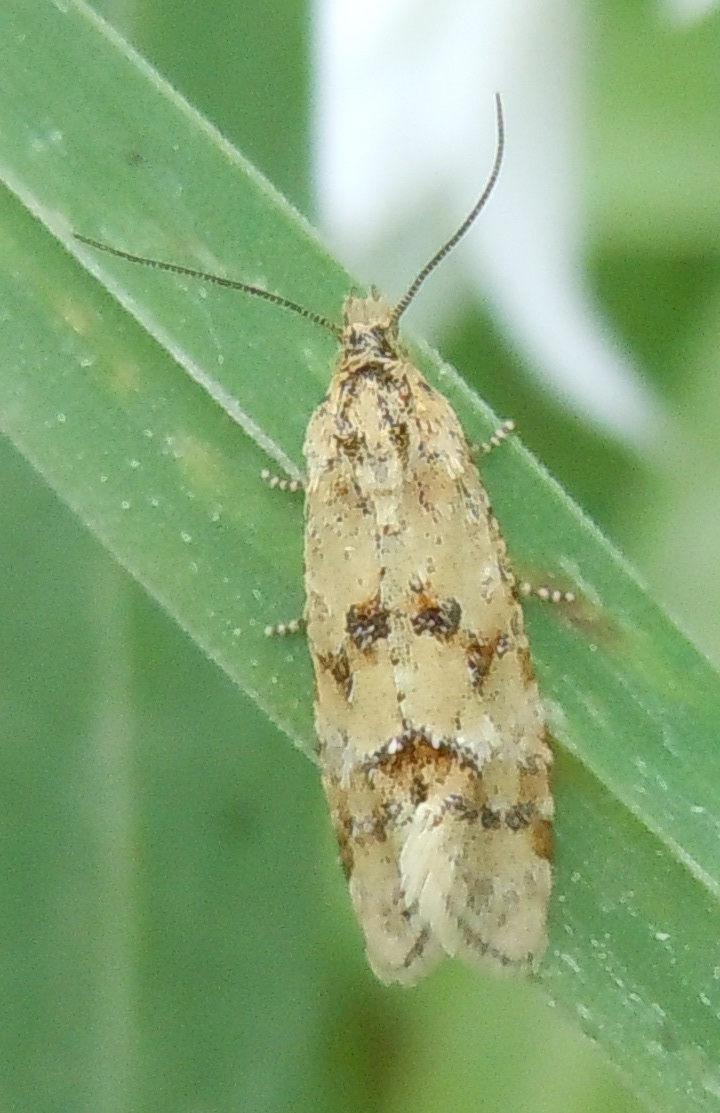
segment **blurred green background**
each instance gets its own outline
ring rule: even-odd
[[[414,991],[382,990],[367,971],[336,856],[316,772],[115,564],[4,440],[0,445],[4,585],[1,608],[3,781],[4,946],[0,952],[6,1012],[0,1102],[6,1109],[36,1111],[378,1111],[382,1113],[515,1109],[517,1113],[638,1109],[603,1057],[530,986],[483,981],[450,964]],[[588,267],[609,316],[685,431],[652,468],[563,413],[517,366],[510,347],[479,307],[468,308],[450,327],[444,351],[502,414],[522,415],[523,438],[626,554],[701,648],[720,661],[718,558],[719,525],[717,323],[720,310],[720,16],[683,31],[662,24],[658,7],[615,2],[591,4],[586,56]],[[139,9],[108,4],[105,14],[305,212],[310,215],[310,19],[303,4],[145,2]]]

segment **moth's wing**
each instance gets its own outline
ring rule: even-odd
[[[429,924],[433,941],[449,954],[476,966],[512,970],[535,967],[546,947],[546,914],[552,878],[550,864],[552,803],[547,787],[547,773],[543,767],[533,776],[535,794],[496,808],[480,802],[493,799],[493,783],[499,764],[496,759],[483,776],[466,767],[466,789],[450,798],[430,800],[418,808],[401,857],[404,893],[424,923]]]
[[[419,912],[417,902],[409,905],[404,891],[400,865],[400,857],[408,826],[408,812],[398,813],[393,801],[386,799],[382,791],[371,786],[365,774],[355,771],[342,786],[341,779],[325,774],[323,779],[354,909],[365,936],[368,962],[379,980],[385,983],[413,984],[430,972],[444,954],[444,950]]]
[[[434,935],[431,927],[419,913],[417,905],[408,907],[403,890],[397,857],[379,845],[370,849],[363,848],[356,856],[355,870],[350,881],[350,891],[354,907],[364,931],[368,961],[376,976],[384,983],[414,984],[430,972],[444,955],[444,948]]]

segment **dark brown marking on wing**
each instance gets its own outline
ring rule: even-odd
[[[502,824],[502,816],[500,812],[486,805],[481,808],[480,815],[480,819],[482,827],[487,830],[497,830],[501,828]]]
[[[519,959],[512,958],[502,951],[491,945],[478,934],[463,917],[458,917],[456,922],[467,948],[477,954],[491,956],[499,965],[507,967],[519,967],[532,965],[533,957],[531,952]]]
[[[339,452],[350,460],[356,460],[362,455],[366,447],[365,438],[359,434],[355,429],[347,433],[336,433],[335,439]]]
[[[372,648],[376,642],[389,636],[390,632],[390,618],[388,610],[381,605],[379,592],[360,603],[351,605],[346,613],[346,630],[352,641],[361,652],[366,652]]]
[[[351,698],[353,686],[353,679],[348,657],[345,649],[341,648],[338,652],[317,655],[318,666],[330,674],[347,701]]]
[[[393,815],[386,805],[380,803],[370,813],[359,816],[354,814],[348,806],[347,798],[343,795],[335,813],[335,828],[340,860],[346,879],[350,878],[354,870],[356,853],[371,845],[386,842],[388,835],[388,827],[393,821]]]
[[[404,422],[394,422],[389,429],[389,437],[399,456],[404,467],[407,464],[409,451],[409,433],[407,424]]]
[[[335,505],[340,506],[351,502],[364,516],[372,516],[374,508],[372,502],[356,482],[348,482],[347,477],[340,472],[333,481],[331,502]]]
[[[501,656],[507,647],[507,638],[498,631],[490,637],[476,635],[468,644],[465,651],[472,684],[476,691],[482,691],[485,680],[491,668],[496,656]]]
[[[531,824],[536,814],[536,809],[534,803],[530,802],[526,802],[507,809],[505,813],[505,823],[510,830],[515,831],[519,831],[528,828]]]
[[[440,641],[447,642],[456,634],[460,626],[462,615],[462,610],[460,604],[455,598],[439,599],[420,590],[415,593],[417,610],[411,617],[411,624],[416,634],[433,636]]]
[[[408,969],[414,964],[416,960],[422,957],[430,938],[431,934],[429,926],[424,926],[420,932],[412,947],[408,952],[403,961],[404,968]],[[410,910],[406,910],[406,914],[409,919],[411,914]]]

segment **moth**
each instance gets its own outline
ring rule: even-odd
[[[416,983],[446,954],[474,966],[516,971],[535,968],[546,946],[546,922],[551,883],[553,801],[549,781],[552,758],[519,598],[526,588],[516,581],[469,443],[449,402],[427,382],[398,341],[399,321],[424,280],[469,229],[491,193],[501,165],[504,142],[502,105],[496,97],[498,140],[494,167],[483,193],[461,226],[419,273],[403,298],[393,306],[378,294],[346,299],[342,327],[266,290],[133,255],[80,236],[83,241],[125,258],[211,281],[269,299],[328,328],[339,341],[340,352],[327,395],[310,418],[306,436],[305,624],[315,675],[315,718],[322,778],[355,911],[363,931],[370,965],[381,982]]]

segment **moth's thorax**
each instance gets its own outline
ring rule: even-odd
[[[398,326],[393,317],[393,309],[384,297],[374,293],[366,299],[351,295],[344,305],[342,338],[341,343],[343,368],[349,373],[374,370],[378,372],[384,371],[392,373],[392,367],[404,358],[398,343]]]

